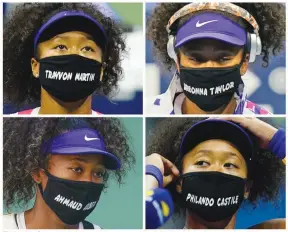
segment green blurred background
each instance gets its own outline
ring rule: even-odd
[[[142,183],[143,177],[142,173],[143,167],[143,143],[142,145],[143,137],[142,118],[119,118],[125,128],[127,133],[130,138],[130,149],[135,152],[136,163],[135,167],[129,172],[124,180],[124,184],[120,186],[114,179],[108,180],[108,187],[105,192],[103,192],[95,210],[85,219],[99,226],[104,229],[142,229],[143,195],[143,187]],[[13,212],[21,212],[32,207],[34,202],[32,199],[26,208],[13,207]],[[4,215],[8,212],[4,209]]]
[[[105,229],[143,229],[142,225],[143,191],[143,180],[142,170],[143,168],[143,143],[142,145],[143,137],[142,118],[120,118],[121,121],[127,129],[127,131],[131,138],[130,147],[136,154],[136,165],[134,169],[128,173],[127,177],[125,180],[125,184],[120,187],[115,181],[110,181],[107,193],[103,193],[99,202],[95,210],[87,217],[88,221],[92,222]]]
[[[96,208],[87,218],[87,220],[96,224],[105,229],[143,229],[142,225],[143,191],[143,177],[142,173],[143,167],[143,144],[142,146],[143,137],[142,118],[120,118],[120,120],[124,125],[131,138],[130,147],[136,154],[136,164],[134,170],[129,172],[125,180],[125,184],[119,187],[118,183],[115,181],[109,181],[109,186],[106,193],[103,193],[99,202]]]
[[[137,25],[142,26],[143,12],[143,4],[141,3],[107,3],[107,5],[111,7],[114,12],[121,17],[123,23],[125,23],[131,25]]]

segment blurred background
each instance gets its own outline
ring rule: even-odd
[[[127,39],[126,39],[129,52],[123,61],[122,66],[124,70],[124,78],[119,84],[119,92],[112,100],[102,96],[94,96],[92,106],[93,109],[104,114],[142,114],[142,106],[143,92],[142,87],[143,73],[143,69],[145,50],[142,27],[143,15],[143,7],[142,3],[97,3],[104,14],[118,21],[126,32]],[[4,13],[4,25],[5,23],[5,15],[17,5],[17,3],[4,3],[3,7]],[[4,114],[10,114],[19,111],[11,105],[4,104]],[[39,102],[21,109],[22,110],[33,108],[39,106]]]
[[[127,176],[123,179],[124,184],[120,186],[114,179],[109,179],[108,183],[108,187],[101,195],[99,202],[94,210],[86,219],[86,220],[99,226],[104,229],[142,229],[143,224],[142,220],[143,206],[143,174],[143,149],[142,145],[143,141],[142,118],[119,118],[126,130],[126,132],[130,139],[129,144],[130,148],[135,154],[136,164],[133,169],[127,172]],[[11,212],[22,212],[32,207],[34,203],[34,199],[32,199],[26,207],[20,208],[16,203]],[[3,213],[7,215],[7,210],[3,207]]]
[[[284,52],[280,53],[278,56],[271,59],[268,67],[263,69],[261,59],[258,57],[254,64],[249,64],[249,69],[246,74],[242,77],[245,84],[248,95],[248,99],[257,104],[264,107],[273,114],[285,114],[286,73],[286,66],[285,68],[286,61],[285,52],[286,48],[284,48]],[[171,73],[164,70],[159,65],[153,57],[151,41],[146,40],[146,77],[145,82],[146,88],[145,93],[145,97],[150,97],[164,93],[167,89],[172,77]],[[154,9],[157,3],[146,3],[146,21],[148,20]]]
[[[245,229],[249,227],[265,221],[267,220],[279,218],[286,218],[286,187],[285,185],[281,187],[278,200],[275,204],[271,202],[264,202],[259,200],[256,203],[256,207],[248,202],[244,201],[239,210],[237,215],[236,222],[236,229]],[[182,229],[184,226],[185,218],[176,214],[165,224],[160,228],[171,229]],[[285,117],[269,118],[265,117],[265,121],[274,126],[278,128],[286,128],[286,121]],[[151,131],[160,120],[163,120],[163,118],[146,118],[146,142],[148,138]]]

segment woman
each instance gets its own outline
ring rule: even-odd
[[[5,103],[12,104],[20,109],[30,104],[40,103],[40,107],[16,113],[18,114],[100,114],[91,109],[92,93],[108,95],[116,90],[122,73],[122,68],[120,64],[122,52],[126,51],[126,47],[122,30],[111,18],[107,17],[99,10],[95,4],[81,3],[19,3],[5,21],[4,28],[4,95]]]
[[[235,228],[237,212],[245,198],[254,205],[258,199],[265,201],[272,201],[278,198],[279,188],[285,181],[285,166],[281,160],[285,158],[285,130],[279,130],[256,118],[228,118],[234,122],[217,119],[211,119],[205,120],[197,118],[169,119],[161,121],[150,135],[150,143],[148,143],[146,162],[146,186],[147,190],[164,186],[172,196],[176,210],[182,216],[186,214],[185,228],[192,229],[222,228],[231,229]],[[261,223],[252,228],[285,228],[285,219],[278,219]],[[150,165],[157,168],[155,172],[151,169]]]
[[[149,19],[147,29],[147,36],[152,42],[153,48],[158,61],[164,65],[166,69],[176,71],[166,92],[148,101],[147,112],[151,114],[270,114],[267,110],[248,100],[244,84],[241,77],[246,73],[250,63],[254,62],[257,56],[262,56],[263,66],[268,66],[270,57],[283,50],[285,42],[285,5],[280,3],[218,3],[212,2],[204,3],[199,1],[190,3],[162,3],[157,6]]]
[[[106,185],[109,176],[114,176],[120,185],[124,176],[134,162],[134,155],[129,147],[126,134],[119,120],[115,119],[69,118],[5,118],[4,123],[4,148],[3,155],[4,203],[9,213],[12,206],[18,205],[27,209],[27,205],[35,196],[35,202],[32,208],[19,213],[4,215],[3,224],[5,229],[90,229],[99,227],[84,220],[95,208],[102,192]],[[15,143],[16,137],[19,142]]]

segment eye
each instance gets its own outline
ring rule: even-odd
[[[219,59],[219,63],[224,63],[229,61],[233,59],[229,57],[224,57]]]
[[[98,178],[103,178],[104,174],[104,172],[96,172],[95,171],[94,176]]]
[[[228,169],[234,168],[238,168],[238,166],[234,164],[230,163],[225,163],[224,166],[226,168],[230,168]]]
[[[66,46],[64,45],[56,45],[58,46],[54,47],[54,49],[61,50],[61,51],[64,50],[68,50]]]
[[[94,49],[89,46],[85,46],[87,47],[82,48],[83,51],[88,52],[95,52]]]
[[[195,62],[196,63],[200,63],[201,61],[202,60],[195,58],[197,57],[189,57],[189,60]]]
[[[196,166],[205,167],[209,166],[210,164],[208,162],[204,161],[197,161],[195,164]]]
[[[83,169],[79,167],[75,167],[77,168],[72,168],[72,172],[73,171],[77,173],[82,173],[83,171]]]

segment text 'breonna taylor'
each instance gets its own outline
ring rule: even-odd
[[[214,87],[208,88],[197,88],[192,86],[192,87],[184,83],[184,90],[191,93],[192,94],[197,95],[201,95],[208,96],[208,93],[211,96],[218,94],[224,93],[225,92],[229,90],[234,88],[234,82],[229,82],[231,83],[227,83],[227,84]]]

